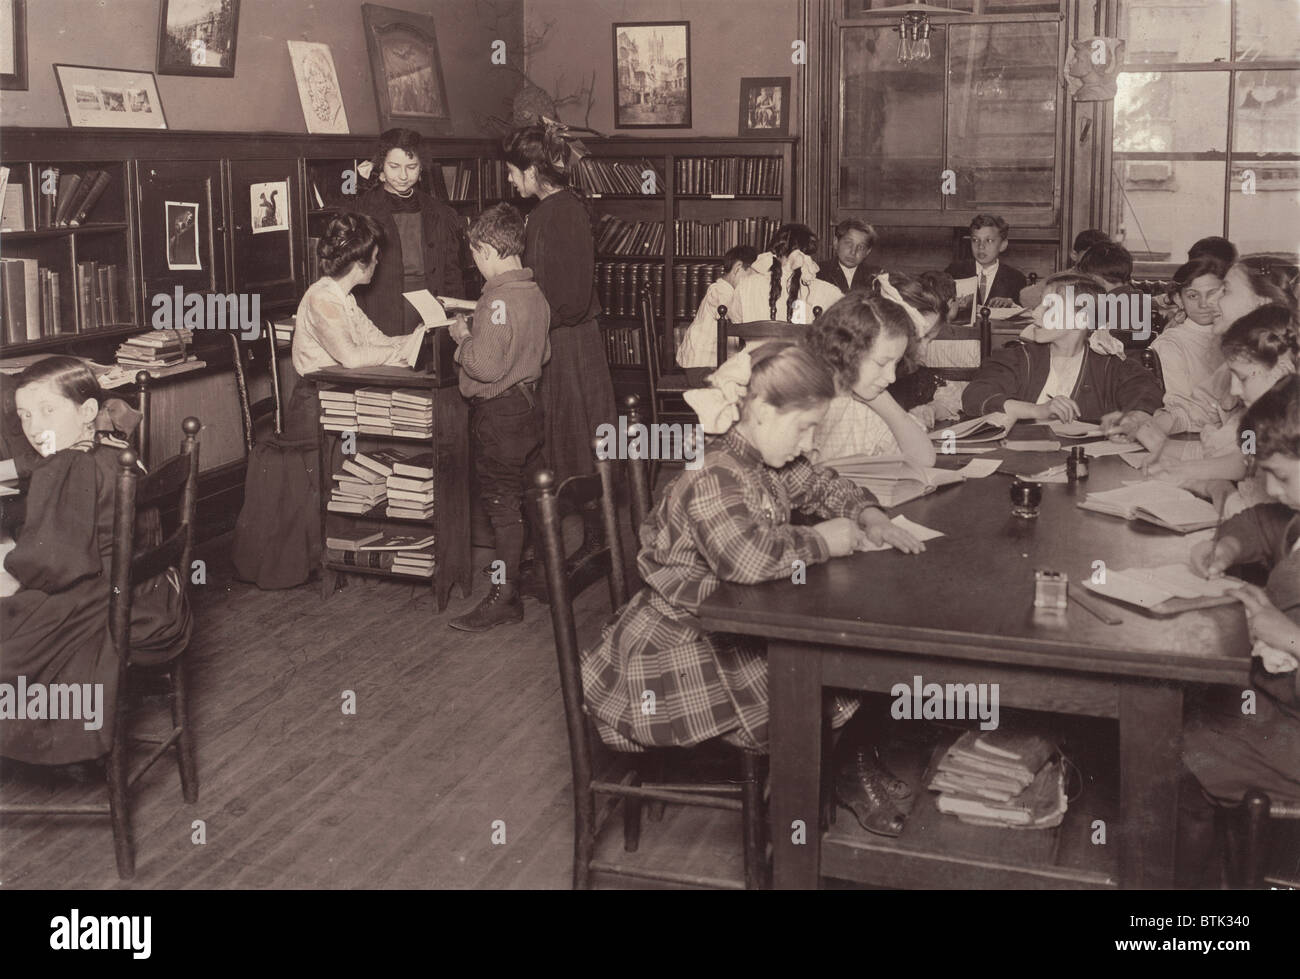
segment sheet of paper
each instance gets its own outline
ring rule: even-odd
[[[1115,455],[1125,455],[1131,453],[1140,453],[1144,451],[1143,446],[1137,443],[1107,442],[1089,443],[1084,449],[1089,458],[1097,458]]]
[[[424,336],[432,328],[428,323],[423,323],[409,336],[404,353],[407,366],[413,369],[417,362]]]
[[[892,524],[910,533],[919,540],[923,542],[944,536],[943,533],[913,522],[900,514],[891,519]],[[859,546],[856,550],[860,552],[871,552],[891,549],[892,545],[884,544],[878,545],[867,542]]]
[[[973,459],[960,469],[956,471],[966,478],[984,478],[997,471],[1001,464],[1001,460],[991,459]]]
[[[1052,484],[1068,484],[1068,475],[1064,466],[1054,466],[1047,470],[1035,474],[1020,476],[1021,479],[1032,482]]]
[[[1208,579],[1201,577],[1184,564],[1171,564],[1142,569],[1130,569],[1122,573],[1138,578],[1144,582],[1169,591],[1174,597],[1188,598],[1219,597],[1244,584],[1238,579],[1226,576]]]
[[[433,294],[427,289],[403,292],[403,296],[419,313],[425,326],[433,327],[450,325],[450,321],[443,306]]]
[[[1052,433],[1059,437],[1079,438],[1100,436],[1102,431],[1099,425],[1082,421],[1064,422],[1057,420],[1053,420],[1048,423]]]
[[[16,464],[14,459],[0,460],[0,480],[10,480],[17,479],[18,475],[16,468]]]
[[[990,321],[996,321],[1009,320],[1023,313],[1026,308],[1018,306],[1004,307],[990,306]]]
[[[1053,440],[1006,440],[1002,446],[1010,451],[1043,452],[1059,451],[1061,447],[1060,442]]]
[[[957,279],[955,280],[956,296],[959,299],[976,294],[978,287],[978,276],[970,276],[972,277]]]

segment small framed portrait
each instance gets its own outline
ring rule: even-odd
[[[165,229],[168,270],[200,270],[198,231],[200,203],[195,202],[165,201]]]
[[[789,76],[781,77],[741,78],[740,87],[739,110],[739,136],[785,136],[789,135],[790,113],[790,94],[791,80]]]
[[[161,0],[158,45],[157,74],[220,77],[234,77],[240,0]]]
[[[271,232],[289,230],[289,190],[287,182],[264,182],[251,184],[249,190],[252,234],[256,235]]]
[[[128,70],[59,64],[54,64],[54,69],[67,119],[71,127],[154,129],[166,129],[167,125],[154,73],[148,71]]]
[[[0,0],[0,90],[28,90],[26,35],[26,0]]]
[[[615,128],[691,128],[690,25],[688,21],[676,22],[613,23],[615,107]]]

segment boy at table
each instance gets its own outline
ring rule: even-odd
[[[1201,791],[1180,793],[1179,882],[1194,887],[1199,881],[1211,843],[1214,806],[1238,805],[1247,791],[1258,788],[1277,800],[1300,803],[1300,612],[1300,376],[1293,374],[1280,381],[1252,405],[1243,419],[1240,431],[1256,433],[1255,463],[1274,502],[1252,507],[1224,522],[1217,541],[1202,542],[1192,549],[1190,562],[1194,570],[1211,577],[1236,564],[1262,562],[1271,569],[1264,589],[1248,584],[1237,592],[1245,606],[1253,656],[1251,673],[1255,711],[1245,713],[1241,692],[1223,688],[1189,719],[1184,731],[1183,761]]]
[[[977,215],[970,223],[970,234],[972,259],[952,262],[945,271],[956,280],[959,300],[962,308],[971,298],[969,322],[975,324],[979,308],[985,305],[1010,307],[1015,305],[1021,291],[1027,285],[1027,278],[1021,271],[1002,261],[1000,257],[1009,246],[1009,225],[999,215]]]
[[[475,470],[484,506],[495,533],[497,559],[504,564],[504,574],[495,578],[488,594],[474,610],[449,622],[451,628],[478,633],[523,619],[518,577],[524,540],[523,503],[525,480],[543,466],[544,418],[537,390],[544,363],[550,358],[550,306],[534,279],[533,271],[522,267],[526,227],[521,213],[503,202],[485,210],[467,231],[471,254],[486,283],[475,309],[473,334],[459,315],[449,329],[458,346],[455,357],[460,366],[459,390],[470,403],[470,429]]]

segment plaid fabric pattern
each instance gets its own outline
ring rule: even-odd
[[[678,475],[641,528],[640,573],[646,585],[604,630],[600,643],[583,655],[582,668],[586,705],[604,742],[621,751],[638,751],[647,747],[690,746],[722,735],[734,743],[765,751],[768,734],[767,668],[764,643],[751,637],[702,631],[694,614],[723,581],[754,583],[790,576],[796,559],[812,565],[829,557],[821,537],[810,527],[789,525],[793,508],[827,518],[842,516],[854,519],[876,500],[866,491],[801,457],[779,470],[765,466],[758,452],[733,430],[707,444],[701,468]],[[840,698],[833,719],[841,724],[852,715],[857,700]],[[652,711],[646,691],[654,694]]]
[[[817,427],[814,437],[814,458],[820,462],[858,455],[892,455],[901,452],[891,429],[874,409],[849,395],[833,398],[823,420]]]

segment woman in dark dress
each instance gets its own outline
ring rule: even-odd
[[[119,454],[128,444],[110,434],[112,429],[130,430],[141,416],[118,400],[106,400],[92,372],[78,359],[56,355],[30,366],[18,377],[15,389],[16,412],[28,441],[43,457],[31,473],[25,520],[4,563],[22,589],[0,601],[0,682],[15,690],[23,677],[29,694],[39,684],[103,684],[92,700],[98,719],[82,702],[82,718],[36,719],[0,715],[0,755],[29,763],[66,764],[100,758],[111,749],[119,665],[110,639],[108,620],[113,528]],[[160,662],[183,649],[192,632],[192,618],[175,568],[136,586],[133,596],[130,632],[134,654]],[[150,546],[157,522],[145,520],[137,531],[137,547]]]
[[[462,221],[453,209],[418,188],[421,169],[420,134],[401,128],[384,132],[369,171],[362,174],[375,176],[379,184],[359,195],[354,209],[376,219],[384,233],[385,252],[370,284],[357,289],[356,298],[363,311],[387,336],[407,335],[421,323],[415,308],[403,298],[403,293],[427,288],[432,294],[465,298],[465,287],[461,261]]]
[[[528,218],[523,262],[533,273],[551,308],[551,359],[544,368],[539,392],[545,415],[545,458],[559,480],[593,471],[592,442],[600,425],[616,421],[613,387],[597,318],[601,311],[594,284],[594,243],[589,212],[575,192],[569,189],[572,161],[570,145],[557,134],[537,126],[516,130],[504,143],[510,181],[523,196],[539,199]],[[599,545],[602,538],[598,511],[584,510],[584,551]]]

